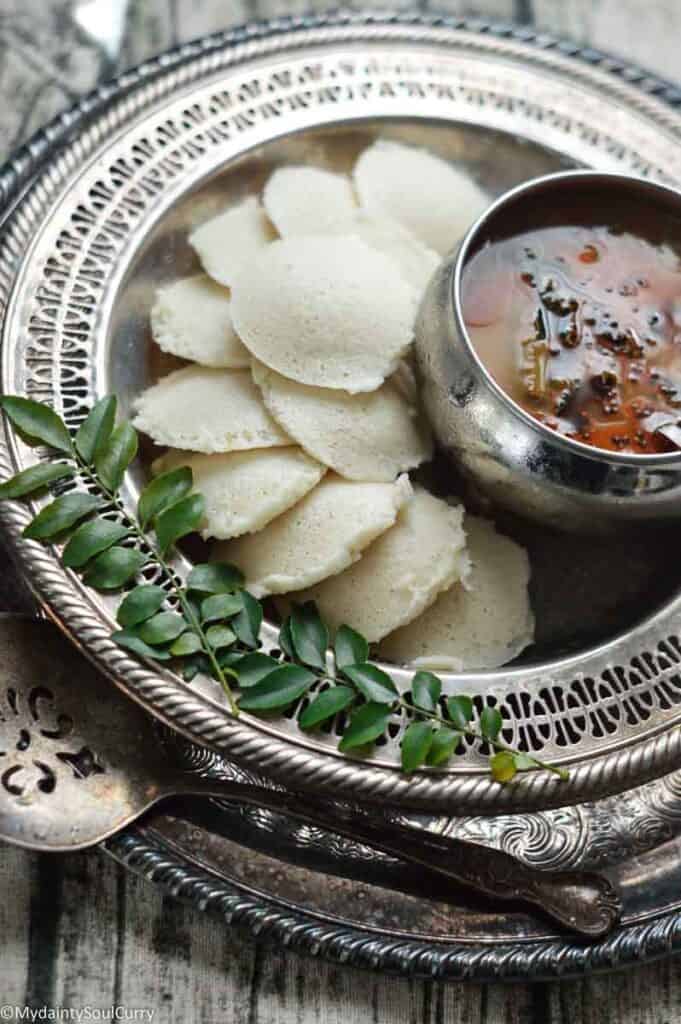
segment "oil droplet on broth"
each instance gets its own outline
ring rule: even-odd
[[[672,248],[619,229],[563,225],[541,228],[488,243],[474,255],[463,271],[462,289],[464,318],[476,351],[498,384],[524,409],[553,430],[594,446],[617,451],[646,453],[676,450],[681,422],[681,262]]]

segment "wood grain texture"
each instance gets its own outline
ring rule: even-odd
[[[39,856],[0,845],[0,1003],[48,1007],[119,1006],[155,1009],[155,1022],[218,1024],[551,1024],[681,1024],[681,961],[673,960],[589,980],[534,985],[444,985],[434,982],[409,982],[341,968],[269,948],[161,895],[153,886],[125,872],[98,851],[64,857]],[[78,9],[93,0],[0,0],[0,159],[37,127],[103,76],[133,65],[170,45],[256,17],[332,7],[324,0],[96,0],[128,8],[121,42],[112,56],[104,34],[89,34],[75,22]],[[423,0],[415,5],[406,0],[373,0],[372,6],[430,9],[524,21],[621,54],[681,81],[677,52],[681,29],[681,3],[672,0],[514,0]],[[22,597],[3,587],[0,577],[0,607],[23,607]]]
[[[596,48],[601,48],[678,82],[681,78],[681,65],[679,61],[679,40],[681,36],[681,4],[676,0],[657,0],[647,3],[635,0],[531,0],[533,19],[538,26],[557,35],[566,35]]]
[[[4,847],[0,851],[0,879],[5,897],[0,908],[0,1001],[21,1005],[107,1008],[112,1005],[154,1009],[157,1023],[196,1022],[203,1024],[540,1024],[677,1024],[681,1019],[681,964],[674,960],[587,980],[535,985],[480,985],[406,981],[348,969],[274,950],[160,894],[153,886],[124,872],[103,854],[91,853],[62,857],[38,856]]]
[[[35,882],[32,871],[34,859],[23,850],[2,846],[0,850],[0,892],[4,895],[0,900],[0,992],[4,1001],[12,1003],[23,1001],[28,979],[30,910],[31,892]]]
[[[511,20],[517,16],[516,0],[480,0],[474,3],[463,0],[425,0],[423,8],[429,11],[444,11],[451,14],[468,15],[477,15],[496,18],[503,20]]]

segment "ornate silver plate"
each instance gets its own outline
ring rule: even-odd
[[[272,166],[296,158],[344,167],[374,135],[385,134],[422,144],[465,163],[494,194],[534,174],[577,164],[616,169],[681,183],[681,116],[675,108],[680,96],[664,84],[605,57],[544,39],[526,40],[511,30],[432,16],[337,16],[280,20],[204,39],[154,61],[87,100],[40,135],[0,173],[0,197],[13,209],[4,224],[0,252],[3,390],[49,400],[74,427],[97,396],[116,390],[124,406],[159,368],[150,354],[146,317],[156,284],[193,268],[186,230],[238,195],[257,189]],[[549,807],[624,789],[674,768],[680,752],[681,651],[678,546],[662,533],[581,546],[508,523],[532,548],[540,642],[523,662],[506,671],[446,677],[446,687],[501,706],[506,740],[570,767],[569,783],[537,772],[506,788],[490,782],[483,761],[470,754],[449,769],[405,779],[398,770],[397,748],[405,722],[396,717],[387,740],[368,762],[338,755],[334,735],[303,736],[289,718],[273,722],[230,718],[212,681],[188,684],[132,660],[109,640],[113,607],[63,570],[52,552],[19,538],[30,512],[3,504],[0,515],[25,571],[48,611],[114,681],[166,723],[246,766],[300,787],[431,810],[494,810]],[[0,452],[0,474],[5,476],[45,455],[5,435]],[[142,467],[126,481],[125,500],[132,503],[143,479]],[[262,636],[266,649],[276,644],[276,630],[268,623]],[[393,672],[406,689],[407,673]]]

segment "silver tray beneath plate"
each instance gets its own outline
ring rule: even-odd
[[[0,174],[0,199],[15,208],[3,225],[0,252],[3,389],[52,401],[74,428],[97,396],[115,390],[125,405],[157,368],[149,360],[148,311],[157,282],[193,269],[186,230],[236,195],[258,188],[271,166],[297,158],[344,166],[377,133],[417,142],[464,163],[493,192],[551,168],[583,163],[681,182],[681,118],[678,91],[600,54],[500,26],[430,15],[338,15],[278,20],[199,40],[128,74],[43,131]],[[503,524],[531,547],[540,643],[522,662],[505,671],[445,676],[446,690],[476,694],[478,705],[496,701],[504,715],[504,739],[571,768],[568,783],[544,773],[529,773],[511,787],[491,782],[483,759],[472,751],[446,769],[405,778],[399,770],[398,744],[406,720],[396,716],[382,745],[366,761],[338,754],[334,734],[303,735],[289,717],[268,722],[228,716],[219,688],[208,679],[188,685],[169,672],[152,671],[111,642],[112,602],[85,589],[46,548],[19,539],[30,511],[5,502],[0,520],[45,608],[115,682],[167,724],[250,769],[266,773],[291,786],[425,810],[495,811],[538,808],[595,798],[673,770],[681,753],[681,641],[679,637],[681,558],[675,539],[661,532],[586,546],[511,522]],[[0,475],[7,475],[41,456],[8,434],[0,443]],[[134,501],[144,474],[129,473],[123,498]],[[265,648],[276,646],[276,628],[269,622],[262,631]],[[397,668],[393,676],[406,690],[409,674]]]
[[[213,801],[179,801],[105,844],[105,849],[120,862],[174,896],[274,944],[336,962],[414,977],[481,980],[530,980],[572,976],[621,967],[681,951],[681,771],[632,791],[597,802],[532,814],[457,819],[404,815],[413,823],[504,848],[531,864],[548,869],[592,867],[607,873],[622,890],[624,908],[623,923],[607,938],[595,943],[577,941],[548,924],[496,901],[492,904],[452,888],[447,902],[430,899],[418,876],[391,859],[327,833],[294,824],[282,817]],[[171,739],[187,770],[215,778],[245,775],[209,751]]]

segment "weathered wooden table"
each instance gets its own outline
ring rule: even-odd
[[[65,857],[31,855],[15,848],[0,847],[0,1019],[15,1020],[13,1007],[95,1009],[121,1006],[131,1016],[134,1008],[154,1010],[155,1021],[248,1022],[383,1022],[568,1022],[572,1024],[674,1024],[681,1021],[681,963],[677,960],[577,982],[508,986],[411,983],[333,967],[247,942],[220,924],[161,896],[153,887],[127,874],[98,851]],[[100,80],[180,41],[248,19],[331,6],[323,0],[0,0],[0,160],[44,122]],[[393,0],[389,7],[429,7],[515,19],[619,53],[670,78],[680,79],[681,3],[677,0],[483,0],[470,5],[463,0]],[[13,594],[3,594],[0,570],[0,607],[11,605]]]

